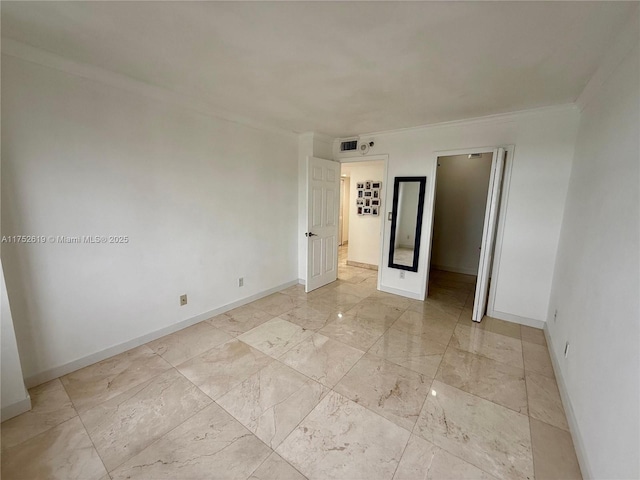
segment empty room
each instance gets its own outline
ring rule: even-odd
[[[493,480],[639,479],[640,470],[640,2],[542,2],[2,1],[1,14],[1,377],[0,463],[2,480],[212,480]]]

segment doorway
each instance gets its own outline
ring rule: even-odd
[[[451,304],[463,309],[463,315],[476,322],[481,321],[487,310],[498,220],[503,174],[507,151],[503,148],[438,155],[434,172],[432,230],[429,272],[428,299],[445,296]]]
[[[340,228],[338,255],[339,263],[338,278],[342,280],[365,277],[372,278],[377,277],[380,264],[383,220],[384,183],[386,171],[386,166],[384,160],[361,160],[347,161],[341,163]]]

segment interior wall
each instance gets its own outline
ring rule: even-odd
[[[4,276],[4,270],[0,267],[0,319],[1,323],[0,336],[1,343],[0,348],[0,377],[2,382],[0,399],[1,413],[0,422],[10,418],[30,409],[30,401],[28,393],[25,388],[13,322]]]
[[[128,243],[3,245],[3,261],[24,373],[28,377],[90,355],[297,279],[297,137],[254,129],[46,67],[2,55],[2,232],[7,235],[28,234],[50,236],[128,236]],[[188,305],[179,307],[179,295],[188,293]],[[238,288],[238,277],[244,277],[244,287]]]
[[[636,13],[628,42],[633,47],[627,48],[618,65],[583,110],[569,186],[550,302],[548,329],[552,353],[557,360],[559,383],[563,383],[569,405],[569,419],[574,419],[573,434],[585,478],[640,479],[639,453],[640,449],[640,356],[638,345],[640,334],[639,278],[640,212],[639,180],[640,176],[638,133],[640,129],[640,77],[638,40],[640,32]],[[568,356],[564,356],[565,342],[570,344]]]
[[[370,155],[389,154],[387,176],[384,186],[386,198],[393,198],[393,179],[398,176],[427,176],[427,197],[424,212],[424,234],[421,241],[418,272],[405,272],[405,277],[400,279],[399,270],[382,266],[381,289],[423,300],[426,289],[428,262],[429,227],[433,208],[433,200],[429,195],[436,157],[450,151],[502,145],[515,145],[509,189],[504,207],[504,228],[501,251],[497,252],[497,268],[493,276],[496,291],[494,316],[541,326],[546,319],[558,239],[573,153],[578,120],[578,110],[574,105],[568,105],[512,114],[385,133],[362,136],[363,141],[375,141],[375,146],[369,151]],[[390,222],[384,221],[384,255],[389,256]],[[340,152],[337,140],[334,145],[334,158],[347,158],[358,154]],[[392,205],[387,202],[385,218]]]
[[[492,153],[484,153],[478,158],[468,158],[469,155],[445,156],[438,159],[434,221],[431,262],[432,267],[442,270],[473,275],[477,275],[480,255],[486,204],[491,169]]]
[[[341,193],[341,202],[340,209],[341,207],[342,227],[342,238],[344,243],[348,244],[349,227],[350,217],[350,190],[351,192],[350,183],[350,177],[340,177],[344,180],[340,181],[343,188],[343,190]]]
[[[378,216],[368,215],[358,215],[356,202],[357,196],[357,184],[371,180],[382,180],[384,175],[384,164],[381,160],[372,162],[360,162],[349,164],[350,185],[349,208],[349,215],[350,219],[348,243],[349,245],[347,259],[348,261],[378,266],[380,257],[380,235],[382,212]]]

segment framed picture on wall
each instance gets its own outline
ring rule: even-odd
[[[370,191],[365,190],[364,193],[364,197],[372,197],[374,192]]]
[[[371,214],[377,216],[378,216],[378,209],[379,211],[378,207],[372,207],[371,210]]]
[[[381,187],[381,183],[383,182],[378,181],[376,182],[371,182],[371,188],[374,189],[380,189]]]
[[[372,199],[371,200],[371,206],[380,206],[380,199],[376,198]]]
[[[373,198],[379,198],[380,196],[380,191],[378,190],[374,190],[372,191],[373,193]]]
[[[371,213],[371,208],[369,208],[365,207],[364,209],[363,207],[363,214],[366,215],[372,214]]]
[[[365,184],[363,183],[357,183],[356,186],[357,189],[359,189],[363,190],[365,188]]]
[[[365,184],[365,188],[366,190],[370,190],[372,187],[371,188],[372,181],[366,181]]]
[[[358,190],[357,194],[358,198],[362,198],[364,195],[364,191],[362,190]]]
[[[357,198],[356,201],[356,205],[359,206],[363,206],[365,203],[364,204],[365,200],[364,198]]]
[[[358,207],[357,208],[357,214],[359,215],[363,215],[363,208],[365,207],[360,206]]]

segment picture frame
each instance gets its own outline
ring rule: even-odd
[[[380,181],[374,181],[376,182],[371,182],[371,188],[374,189],[380,189],[381,187],[382,182]]]
[[[356,201],[356,205],[359,206],[364,206],[365,202],[365,199],[363,198],[357,198]]]
[[[372,207],[376,206],[380,206],[380,199],[378,198],[374,198],[372,199],[370,204]]]
[[[367,197],[371,197],[373,196],[373,192],[369,190],[365,190],[364,192],[364,196],[365,198]]]
[[[357,208],[357,213],[358,215],[362,215],[364,214],[363,212],[363,208],[365,207],[359,206]]]
[[[363,183],[357,183],[356,186],[357,189],[363,190],[365,188],[365,184]]]
[[[357,194],[358,198],[362,198],[364,195],[364,190],[358,190]]]
[[[369,190],[373,187],[371,187],[372,181],[366,181],[365,184],[365,190]]]
[[[379,208],[377,207],[372,207],[371,210],[371,215],[378,216]]]
[[[380,198],[380,191],[378,190],[374,190],[372,191],[373,193],[373,198]]]
[[[366,215],[370,215],[371,213],[371,208],[364,207],[363,210],[363,214]]]
[[[370,207],[371,205],[371,200],[370,198],[366,198],[365,201],[364,206],[366,207]]]

